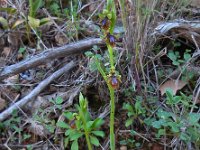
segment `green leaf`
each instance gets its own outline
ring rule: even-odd
[[[181,43],[179,42],[174,42],[173,45],[174,43],[174,47],[180,47],[181,45]]]
[[[13,14],[16,13],[17,9],[8,7],[9,8],[0,8],[0,11],[5,12],[9,14]]]
[[[167,88],[165,92],[167,96],[167,98],[171,101],[173,101],[173,96],[174,94],[172,89],[171,88]]]
[[[137,114],[141,114],[145,113],[145,109],[143,109],[141,103],[143,101],[137,100],[135,104],[135,107]]]
[[[144,122],[147,126],[151,126],[153,124],[151,123],[155,121],[155,118],[146,118],[145,120],[144,118]]]
[[[43,18],[41,19],[40,20],[40,26],[47,24],[51,24],[52,23],[50,18]]]
[[[62,109],[62,105],[58,105],[57,103],[56,107],[60,110]]]
[[[100,54],[96,54],[95,57],[96,58],[99,60],[103,60],[103,58]]]
[[[63,101],[62,97],[58,96],[56,99],[56,104],[62,104],[63,102]]]
[[[170,122],[166,123],[171,127],[172,132],[178,133],[180,130],[179,129],[179,125],[175,122]]]
[[[23,54],[26,50],[26,48],[24,47],[22,47],[17,51],[21,54]]]
[[[91,72],[93,72],[97,70],[97,66],[94,59],[92,59],[89,63],[89,68]]]
[[[73,141],[73,142],[71,146],[71,150],[78,150],[79,149],[78,145],[78,141],[77,140]]]
[[[181,64],[177,61],[173,61],[172,64],[176,66],[179,66]]]
[[[166,122],[165,120],[161,119],[160,120],[152,122],[152,125],[153,127],[158,129],[162,127]]]
[[[0,17],[0,23],[3,27],[3,29],[8,29],[9,28],[8,23],[6,19],[2,17]]]
[[[128,112],[127,115],[129,117],[136,115],[136,112]]]
[[[16,132],[20,133],[22,130],[22,129],[16,126],[13,126],[13,128],[14,128]]]
[[[165,133],[165,129],[159,129],[157,134],[156,135],[157,139],[158,138],[162,135],[163,135],[167,134]]]
[[[29,139],[31,136],[30,134],[23,134],[23,140]]]
[[[98,146],[100,145],[99,140],[94,136],[90,136],[90,141],[93,145]]]
[[[198,113],[190,113],[188,117],[188,120],[191,125],[194,125],[198,123],[200,119],[200,114]]]
[[[30,16],[28,16],[28,21],[29,25],[35,29],[39,27],[40,25],[40,20],[32,17]]]
[[[192,56],[188,53],[184,53],[184,57],[185,61],[188,61],[191,57]]]
[[[125,109],[129,111],[129,112],[133,112],[134,111],[132,105],[128,103],[124,103],[123,105],[123,109]]]
[[[64,122],[62,121],[58,121],[56,125],[59,127],[64,128],[68,128],[66,129],[70,128],[70,126]]]
[[[31,17],[35,17],[37,11],[41,5],[42,4],[42,0],[29,0],[29,4],[30,8],[29,14]]]
[[[131,125],[133,122],[133,118],[128,118],[130,119],[126,120],[125,126],[127,127]]]
[[[70,135],[70,139],[71,141],[76,140],[82,136],[83,134],[84,133],[76,132],[72,135]]]
[[[64,139],[64,147],[66,148],[68,146],[69,142],[69,137],[65,138]]]
[[[91,57],[95,55],[90,51],[86,51],[85,54],[87,57]]]
[[[88,121],[86,124],[86,126],[87,130],[91,130],[92,124],[93,126],[94,121]]]
[[[69,136],[75,132],[75,130],[73,129],[69,129],[65,131],[65,136]]]
[[[69,120],[73,120],[74,118],[73,113],[71,112],[64,112],[63,115],[64,116]]]
[[[81,92],[80,91],[79,98],[79,104],[81,109],[85,109],[84,108],[86,105],[86,101],[83,96]]]
[[[100,118],[96,118],[93,123],[91,127],[91,129],[96,129],[100,127],[104,122],[104,120]]]
[[[126,140],[123,140],[119,141],[119,144],[122,145],[127,145],[128,143],[128,141]]]
[[[183,132],[181,132],[180,137],[181,140],[186,141],[190,141],[191,137],[185,133]]]
[[[46,125],[46,127],[50,133],[54,133],[56,127],[53,125]]]
[[[106,134],[102,131],[93,131],[90,133],[92,133],[96,136],[104,137],[105,135]]]
[[[173,104],[176,104],[180,102],[181,100],[181,96],[175,96],[173,99]]]
[[[177,59],[177,57],[173,51],[169,51],[168,56],[172,61],[176,61]]]

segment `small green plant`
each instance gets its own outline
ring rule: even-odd
[[[48,109],[44,111],[43,109],[38,109],[38,113],[37,111],[33,116],[34,121],[36,121],[42,125],[42,127],[43,125],[45,129],[51,133],[54,133],[56,126],[55,120],[49,117],[50,113],[54,111],[53,108],[46,108]]]
[[[172,64],[176,66],[179,66],[185,63],[191,58],[191,53],[190,55],[191,50],[186,50],[184,53],[183,59],[179,58],[181,57],[179,52],[177,51],[169,51],[168,56],[172,61]]]
[[[194,107],[190,102],[192,98],[191,96],[187,96],[184,94],[182,92],[180,96],[178,96],[174,95],[171,89],[167,89],[169,90],[166,90],[166,103],[171,109],[171,111],[167,111],[161,108],[160,107],[156,113],[157,119],[157,120],[154,118],[150,119],[148,118],[144,121],[147,125],[151,126],[156,129],[157,129],[156,137],[159,138],[162,136],[171,137],[176,137],[178,138],[186,144],[189,142],[193,142],[195,144],[200,143],[200,139],[199,137],[200,131],[200,127],[199,123],[200,117],[199,113],[190,113],[189,110],[193,107]]]
[[[139,118],[142,116],[145,117],[146,110],[145,109],[142,105],[141,97],[136,97],[136,101],[134,105],[132,105],[129,103],[124,103],[123,105],[123,109],[127,110],[128,112],[127,111],[128,119],[126,121],[125,126],[127,127],[133,124],[133,123],[135,119],[139,119],[139,121],[142,123],[143,122],[142,119]]]
[[[63,101],[62,97],[58,96],[58,97],[55,98],[57,99],[50,99],[50,102],[54,104],[54,106],[53,104],[54,109],[58,109],[61,110],[62,109],[62,105]]]
[[[21,125],[22,122],[21,117],[18,116],[17,110],[14,110],[12,114],[11,118],[1,123],[0,124],[1,127],[0,130],[8,131],[13,134],[12,135],[10,139],[12,142],[16,142],[21,143],[30,138],[31,136],[31,135],[23,131],[23,129]],[[2,131],[0,134],[1,137],[1,133],[3,133]]]
[[[135,140],[134,137],[136,135],[137,135],[135,131],[134,130],[130,130],[130,136],[132,136],[127,139],[123,140],[120,141],[120,145],[126,145],[130,148],[132,149],[133,148],[139,148],[141,145],[141,143]]]
[[[58,97],[60,96],[56,97],[55,99],[51,99],[49,100],[52,104],[52,105],[48,107],[44,110],[42,109],[38,109],[38,110],[34,115],[34,120],[42,124],[45,128],[46,129],[51,133],[54,133],[56,127],[56,123],[54,119],[51,118],[51,114],[53,113],[57,114],[58,112],[58,111],[62,110],[62,105],[63,101],[62,97]]]
[[[61,17],[62,11],[60,7],[60,2],[55,0],[49,0],[45,2],[45,8],[47,8],[53,16],[54,15],[55,15],[59,17],[60,15]]]
[[[71,150],[78,150],[79,148],[78,143],[78,139],[82,138],[84,136],[86,140],[87,144],[89,150],[92,150],[92,145],[97,146],[101,145],[100,144],[98,137],[104,137],[104,132],[97,129],[101,128],[100,127],[104,122],[101,118],[97,118],[94,120],[92,120],[88,111],[88,103],[81,93],[80,92],[79,99],[79,105],[76,105],[76,107],[77,113],[68,112],[64,112],[63,115],[65,116],[69,123],[68,124],[62,121],[58,121],[56,126],[66,129],[65,134],[66,138],[65,139],[65,146],[67,146],[69,142],[72,142],[71,146]]]
[[[173,65],[177,66],[179,69],[180,67],[180,69],[182,73],[181,80],[185,81],[186,82],[193,78],[194,76],[194,72],[190,71],[192,72],[187,72],[186,66],[187,62],[191,59],[192,55],[191,57],[191,50],[187,49],[186,49],[182,57],[181,56],[179,52],[180,51],[175,51],[171,50],[168,52],[168,56],[171,60]],[[179,47],[180,45],[180,43],[175,43],[174,41],[174,47]]]

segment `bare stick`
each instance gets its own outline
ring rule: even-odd
[[[56,58],[63,57],[73,54],[79,53],[85,51],[83,50],[88,50],[94,45],[100,45],[104,44],[103,40],[99,38],[92,38],[94,39],[89,39],[80,41],[75,43],[70,44],[60,47],[56,48],[52,48],[45,51],[39,54],[27,59],[16,64],[11,65],[3,68],[0,72],[0,81],[2,81],[4,79],[9,77],[10,76],[17,74],[26,70],[34,67],[40,65],[44,64]]]
[[[17,109],[24,106],[25,104],[31,100],[32,100],[43,90],[54,80],[63,74],[66,73],[75,66],[75,62],[71,61],[73,62],[68,63],[67,65],[53,73],[53,74],[44,80],[34,89],[26,96],[17,102],[13,104],[7,109],[1,113],[0,114],[0,121],[2,121],[8,117],[8,116],[12,114],[13,110]]]

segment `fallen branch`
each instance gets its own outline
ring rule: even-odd
[[[50,76],[44,80],[34,89],[26,96],[17,102],[13,104],[7,109],[1,113],[0,114],[0,122],[4,120],[9,116],[12,114],[13,110],[23,107],[26,103],[32,100],[43,90],[54,80],[63,74],[66,73],[75,66],[75,62],[71,61],[73,62],[68,63],[67,65],[55,72]]]
[[[56,48],[52,48],[45,51],[39,54],[13,65],[5,67],[0,71],[0,81],[2,81],[4,79],[9,77],[10,76],[17,74],[26,70],[46,63],[53,60],[53,59],[70,55],[78,53],[83,52],[83,50],[88,50],[94,45],[100,45],[104,44],[103,40],[99,38],[92,38],[94,39],[89,39],[80,41],[75,43],[70,44],[60,47]]]
[[[156,27],[154,33],[152,35],[158,36],[169,35],[173,37],[174,39],[174,37],[179,38],[177,37],[183,38],[194,44],[193,36],[196,40],[197,45],[198,43],[198,47],[200,47],[200,21],[189,21],[181,19],[180,20],[176,20],[168,22],[165,22],[161,24]]]

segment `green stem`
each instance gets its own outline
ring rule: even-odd
[[[115,100],[114,89],[109,85],[108,84],[110,95],[110,99],[111,99],[110,103],[111,107],[110,105],[111,109],[110,116],[110,146],[111,150],[115,150],[115,138],[114,127],[114,123],[115,109]]]
[[[111,69],[112,69],[116,68],[114,66],[114,62],[113,49],[109,44],[107,44],[109,55],[110,63]]]
[[[84,132],[85,132],[86,142],[87,142],[88,150],[92,150],[92,145],[91,146],[90,139],[89,139],[89,133],[87,129],[87,126],[86,126],[86,119],[85,119],[84,113],[82,112],[82,110],[80,111],[80,114],[83,122]],[[81,108],[82,109],[82,108]]]
[[[102,68],[100,63],[98,59],[98,58],[95,57],[94,60],[95,58],[95,63],[96,65],[98,70],[106,82],[106,84],[108,80],[106,74]]]
[[[92,146],[90,142],[89,135],[88,131],[86,129],[85,131],[85,135],[87,143],[88,149],[91,150],[92,150]],[[85,128],[85,127],[84,126],[84,128]]]
[[[115,99],[114,90],[108,81],[108,79],[104,71],[101,67],[99,60],[96,57],[95,60],[96,58],[95,62],[98,70],[101,74],[106,82],[109,89],[110,99],[111,99],[110,102],[111,111],[110,116],[110,146],[111,150],[115,150],[115,140],[114,127],[114,123],[115,107]]]
[[[112,6],[113,0],[107,0],[107,5],[105,6],[107,6],[106,8],[109,12]]]

